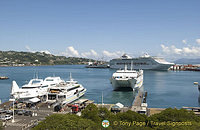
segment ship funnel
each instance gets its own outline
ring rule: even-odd
[[[131,70],[133,70],[133,61],[131,61]]]
[[[19,91],[19,87],[16,82],[17,81],[12,81],[11,94],[13,94]]]

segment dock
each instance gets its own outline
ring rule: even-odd
[[[141,110],[141,106],[143,99],[143,92],[140,90],[139,90],[137,95],[134,101],[132,107],[131,105],[131,110],[137,112]]]
[[[30,115],[20,114],[20,115],[16,113],[14,116],[14,120],[15,122],[13,124],[12,120],[3,121],[3,123],[4,129],[9,130],[19,130],[30,129],[38,124],[38,122],[42,121],[43,120],[47,117],[53,114],[61,114],[72,113],[72,109],[71,107],[66,105],[64,106],[63,106],[61,110],[57,112],[55,112],[55,106],[54,108],[53,104],[50,104],[43,102],[44,103],[39,103],[34,107],[28,108],[30,107],[17,108],[17,105],[15,109],[15,110],[22,111],[30,111],[33,113]],[[84,108],[91,103],[95,102],[94,101],[86,99],[80,99],[71,103],[76,104],[77,104],[81,107],[85,106],[84,107]],[[12,102],[8,101],[9,102],[5,102],[1,104],[0,105],[0,109],[9,110],[13,110],[11,106]],[[6,114],[4,111],[3,115],[11,115],[12,117],[12,114]]]

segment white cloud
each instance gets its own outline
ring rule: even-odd
[[[166,45],[161,44],[162,50],[164,53],[169,54],[181,54],[182,50],[177,48],[173,45],[169,47],[165,46]]]
[[[96,51],[92,50],[88,51],[90,52],[85,52],[81,53],[81,56],[87,58],[97,58],[98,55]]]
[[[68,50],[73,56],[77,56],[78,57],[79,56],[79,52],[78,51],[74,49],[75,48],[71,46],[67,48],[67,52]]]
[[[68,46],[65,52],[62,52],[62,55],[69,57],[79,57],[80,56],[78,51],[74,49],[74,47],[73,46],[69,46],[69,48]]]
[[[91,51],[92,55],[97,56],[98,55],[96,51],[92,50]]]
[[[71,46],[67,47],[67,48],[65,52],[62,52],[59,54],[64,56],[71,57],[82,57],[86,58],[99,59],[103,57],[104,58],[100,60],[108,60],[113,58],[117,58],[123,55],[124,53],[125,52],[118,51],[114,52],[110,52],[106,50],[102,51],[101,55],[100,53],[99,55],[95,50],[91,49],[91,50],[85,52],[81,52],[81,53],[72,46]]]
[[[171,51],[175,54],[181,54],[182,53],[182,49],[180,49],[176,48],[173,44],[171,47]]]
[[[26,48],[28,52],[32,52],[33,53],[38,52],[42,53],[51,54],[50,51],[46,50],[38,51],[34,51],[27,45],[24,47]]]
[[[197,44],[199,44],[200,46],[200,39],[196,39]]]
[[[200,56],[200,47],[190,46],[181,48],[177,48],[173,45],[169,47],[166,46],[162,44],[161,45],[162,50],[165,54],[173,56],[175,55],[180,56]]]
[[[117,58],[124,54],[125,53],[120,51],[114,52],[110,52],[105,50],[102,52],[105,57],[110,58]]]
[[[185,44],[187,44],[187,40],[183,40],[181,41]]]
[[[169,52],[170,54],[170,50],[169,47],[165,46],[166,45],[161,44],[161,47],[163,52],[168,54]]]
[[[41,53],[52,54],[47,50],[43,50],[45,51],[40,51]]]
[[[30,47],[27,45],[24,47],[26,48],[28,52],[30,52],[34,53],[34,51],[32,51]]]

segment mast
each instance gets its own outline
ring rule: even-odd
[[[72,76],[70,71],[70,80],[72,80]]]
[[[131,61],[131,72],[133,68],[133,61]]]

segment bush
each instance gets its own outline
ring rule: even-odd
[[[97,106],[93,104],[89,104],[82,112],[82,117],[88,119],[89,119],[97,123],[100,123],[101,122],[101,118],[99,116],[99,112]]]
[[[150,122],[164,123],[165,125],[158,126],[156,123],[149,123],[149,127],[157,129],[159,128],[159,129],[163,128],[161,129],[186,129],[184,130],[191,129],[200,129],[200,117],[196,116],[193,112],[190,112],[184,109],[179,109],[181,110],[176,109],[168,108],[166,109],[160,113],[152,115],[152,116],[147,119]]]
[[[1,120],[0,121],[0,130],[4,129],[3,128],[3,124]]]
[[[33,128],[33,130],[37,130],[50,129],[92,129],[90,130],[97,128],[98,128],[96,124],[92,121],[87,119],[84,119],[76,115],[66,114],[65,115],[59,114],[56,114],[52,115],[48,117],[43,121],[39,123],[36,127]]]
[[[150,130],[155,129],[166,130],[164,129],[173,130],[190,130],[188,129],[195,130],[200,129],[200,117],[196,116],[193,112],[188,112],[187,110],[181,109],[180,110],[176,109],[169,108],[165,110],[158,114],[155,114],[149,117],[145,116],[147,115],[142,115],[132,111],[128,111],[123,113],[118,113],[116,114],[112,113],[105,108],[97,108],[95,104],[91,104],[86,107],[86,109],[82,111],[82,116],[80,117],[76,115],[67,114],[63,115],[59,114],[55,114],[48,117],[43,121],[38,124],[34,129],[42,129],[40,130],[47,129],[90,129],[88,130],[96,129],[96,130],[100,129],[104,129],[101,125],[101,124],[103,120],[107,120],[110,122],[110,126],[105,129],[112,130],[110,129],[130,130],[134,129],[135,130]],[[144,125],[133,125],[133,122],[144,123]],[[163,122],[167,123],[164,125],[155,124],[157,123],[163,123]],[[181,124],[182,122],[187,124]]]

